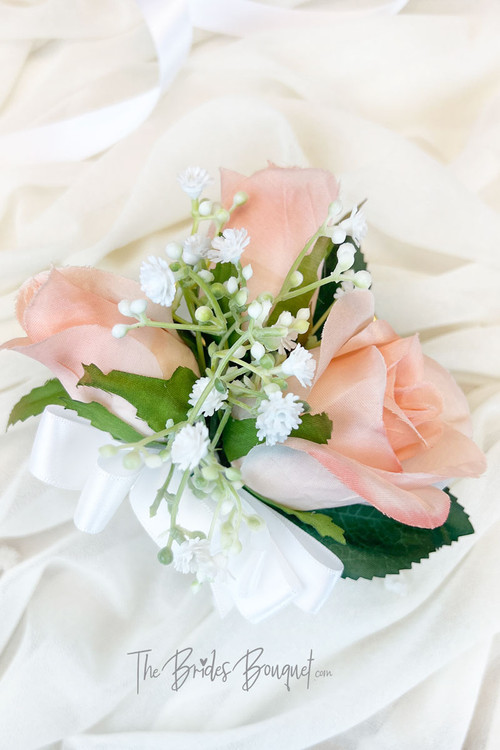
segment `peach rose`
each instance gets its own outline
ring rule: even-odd
[[[485,458],[471,439],[471,422],[465,396],[447,371],[423,354],[417,335],[400,339],[385,321],[375,320],[373,295],[367,291],[355,291],[340,298],[334,305],[324,328],[321,346],[313,352],[318,365],[312,386],[308,390],[290,382],[290,389],[309,402],[313,413],[326,411],[333,423],[332,437],[325,446],[298,439],[289,439],[285,446],[257,447],[243,460],[242,471],[247,484],[263,494],[296,508],[309,509],[345,504],[346,495],[352,503],[362,498],[398,522],[431,529],[444,523],[449,511],[449,497],[434,485],[455,477],[476,476],[485,470]]]
[[[240,259],[243,265],[250,263],[254,273],[248,284],[251,298],[266,290],[277,295],[293,262],[307,242],[325,220],[330,203],[336,199],[339,189],[334,176],[326,170],[310,168],[282,168],[271,165],[265,169],[247,177],[225,169],[221,170],[221,193],[223,205],[230,207],[235,192],[244,191],[249,195],[249,201],[234,212],[227,226],[235,228],[246,228],[251,241]]]
[[[105,373],[117,369],[141,375],[163,378],[169,378],[178,366],[183,365],[197,371],[197,365],[190,350],[175,333],[155,328],[144,328],[131,331],[122,339],[112,337],[111,330],[115,324],[128,322],[118,311],[117,304],[121,299],[145,298],[139,285],[133,281],[107,272],[85,267],[68,267],[41,273],[25,283],[19,292],[16,311],[19,322],[27,333],[27,337],[10,340],[3,346],[27,355],[46,365],[61,382],[72,398],[82,402],[98,401],[129,421],[134,419],[133,407],[127,409],[122,399],[88,387],[77,387],[77,382],[83,374],[82,364],[95,364]],[[153,319],[171,322],[170,310],[148,301],[147,314]]]

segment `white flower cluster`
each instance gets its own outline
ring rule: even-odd
[[[285,441],[292,431],[298,428],[302,421],[300,416],[304,408],[298,397],[292,393],[288,393],[285,397],[281,391],[277,391],[269,394],[267,399],[262,400],[258,408],[258,414],[256,422],[257,432],[258,439],[271,446]]]
[[[175,569],[184,574],[195,573],[198,584],[207,581],[214,582],[224,576],[227,559],[225,555],[221,554],[213,554],[211,550],[211,543],[208,539],[195,537],[187,540],[179,544],[175,544],[173,548],[173,564]]]

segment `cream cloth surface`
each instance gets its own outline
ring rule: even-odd
[[[326,605],[314,617],[290,608],[255,626],[233,613],[221,621],[206,589],[193,596],[184,576],[158,565],[154,546],[126,504],[103,534],[87,537],[72,526],[76,495],[44,486],[26,471],[36,420],[19,424],[1,436],[0,579],[0,746],[6,750],[304,749],[341,750],[494,750],[500,743],[500,589],[498,585],[500,516],[500,9],[498,3],[467,0],[411,0],[398,16],[316,24],[237,38],[198,31],[188,61],[147,122],[107,152],[82,162],[5,168],[0,172],[1,340],[19,335],[13,312],[16,289],[25,278],[53,264],[95,265],[136,278],[142,258],[161,253],[167,240],[182,238],[188,224],[188,206],[174,176],[187,165],[200,164],[216,175],[220,165],[249,174],[267,164],[327,167],[340,178],[346,205],[366,198],[370,231],[364,247],[373,274],[378,313],[403,335],[419,331],[426,352],[452,371],[470,399],[477,443],[488,453],[489,469],[481,479],[456,482],[454,490],[470,514],[477,532],[397,576],[370,581],[340,581]],[[130,0],[47,0],[43,2],[0,2],[1,25],[0,133],[49,122],[135,95],[155,84],[157,71],[153,45],[137,6]],[[268,664],[304,663],[312,649],[314,659],[310,686],[292,680],[290,692],[282,682],[263,675],[250,691],[241,690],[241,679],[189,679],[177,693],[168,678],[146,680],[136,695],[134,650],[151,649],[153,667],[191,646],[194,660],[237,661],[247,650],[262,647]],[[0,403],[3,425],[15,401],[48,376],[43,367],[13,352],[1,352]],[[333,1],[302,4],[313,13],[347,5]]]

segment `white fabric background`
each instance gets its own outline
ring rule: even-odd
[[[93,264],[136,278],[142,257],[161,252],[166,240],[181,237],[187,225],[187,205],[174,180],[185,165],[201,163],[215,175],[219,165],[249,173],[273,162],[328,167],[341,178],[346,204],[366,197],[370,231],[365,246],[374,278],[378,315],[387,318],[401,335],[420,330],[425,351],[453,372],[470,399],[478,444],[489,454],[489,470],[481,479],[459,481],[454,489],[470,513],[477,532],[400,575],[370,582],[341,581],[320,614],[311,617],[291,608],[256,626],[233,614],[220,621],[207,590],[192,596],[184,577],[156,564],[156,549],[125,504],[105,533],[93,538],[77,532],[71,522],[76,496],[43,486],[26,472],[36,421],[18,425],[1,436],[0,564],[7,569],[0,578],[0,746],[6,750],[160,750],[275,748],[337,750],[493,750],[500,743],[500,618],[499,555],[500,355],[500,3],[469,0],[412,0],[397,17],[332,23],[238,39],[198,31],[189,60],[149,120],[133,134],[103,154],[81,163],[3,169],[0,173],[1,340],[18,334],[12,311],[16,289],[26,277],[53,264]],[[47,122],[135,94],[155,84],[157,70],[152,43],[137,7],[131,0],[47,0],[41,2],[0,1],[0,104],[0,133]],[[166,679],[148,682],[136,696],[132,650],[151,648],[158,664],[186,645],[201,659],[215,649],[220,660],[238,658],[249,648],[263,646],[269,663],[303,662],[312,648],[315,667],[333,674],[290,689],[264,676],[249,693],[236,681],[192,681],[175,693]],[[42,367],[13,352],[0,353],[2,426],[17,399],[48,376]],[[335,1],[310,3],[312,9],[333,10]]]

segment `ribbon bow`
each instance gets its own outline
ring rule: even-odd
[[[149,511],[159,486],[163,483],[169,468],[168,464],[152,469],[145,466],[135,471],[124,469],[120,456],[100,457],[98,448],[113,441],[109,435],[95,428],[86,420],[60,406],[47,406],[43,414],[34,441],[29,467],[34,476],[51,485],[80,493],[74,517],[75,524],[81,531],[94,534],[103,530],[128,494],[134,514],[159,547],[164,547],[169,530],[170,518],[166,503],[161,504],[155,516],[151,517]],[[243,513],[259,515],[265,524],[261,530],[251,531],[243,523],[240,535],[243,549],[238,555],[230,556],[224,581],[215,580],[210,584],[218,610],[223,617],[235,606],[244,617],[252,622],[258,622],[292,602],[304,611],[315,612],[322,606],[342,572],[343,564],[330,550],[279,514],[244,491],[240,491]],[[210,503],[198,499],[186,488],[178,511],[181,525],[208,533],[212,518]]]

